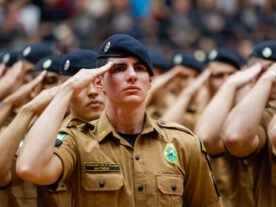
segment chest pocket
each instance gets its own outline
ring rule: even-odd
[[[182,202],[183,188],[184,190],[183,183],[184,181],[182,176],[178,175],[165,174],[163,175],[157,175],[156,178],[157,186],[158,190],[157,197],[158,202],[158,206],[167,207],[171,206],[174,207],[180,207],[182,206]]]
[[[86,195],[81,197],[85,197],[85,205],[88,206],[116,206],[116,203],[118,203],[119,195],[119,191],[122,187],[124,183],[123,174],[109,173],[95,173],[83,172],[82,175],[82,184],[81,184],[84,191],[83,191]]]

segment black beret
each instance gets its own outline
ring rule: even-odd
[[[8,50],[3,52],[2,52],[0,56],[0,63],[2,63],[9,67],[11,67],[14,63],[18,61],[19,57],[19,52],[17,51]]]
[[[240,56],[235,52],[227,48],[219,48],[215,50],[213,50],[211,51],[208,56],[208,60],[209,62],[216,61],[230,64],[234,66],[235,68],[240,69],[242,62],[242,60]]]
[[[195,58],[194,54],[193,54],[185,52],[177,52],[173,57],[173,62],[174,66],[178,65],[182,65],[183,66],[188,67],[197,71],[200,73],[202,70],[202,63]]]
[[[154,74],[152,65],[151,60],[147,51],[147,50],[141,42],[132,37],[128,35],[122,34],[116,34],[111,36],[102,43],[98,50],[97,59],[97,67],[99,67],[103,66],[106,62],[101,60],[105,60],[110,57],[121,57],[121,58],[133,56],[139,59],[147,68],[150,75],[153,76]]]
[[[272,60],[276,61],[276,41],[267,41],[257,44],[253,50],[253,51],[250,56],[251,56],[264,59]]]
[[[66,56],[63,61],[60,68],[60,74],[65,75],[72,76],[76,74],[79,70],[83,68],[90,69],[96,68],[96,59],[97,53],[94,51],[86,49],[80,49],[75,51],[74,51]]]
[[[59,55],[55,55],[55,54],[43,58],[36,63],[34,70],[36,71],[40,71],[45,70],[54,72],[59,73],[61,65],[64,59],[64,57]]]
[[[20,55],[20,59],[26,60],[35,64],[41,59],[45,57],[53,54],[52,49],[51,51],[50,47],[43,43],[35,43],[27,45],[21,50]]]
[[[151,59],[151,60],[153,67],[157,67],[165,71],[168,71],[171,67],[171,62],[164,57],[161,53],[155,50],[148,50],[148,53]]]

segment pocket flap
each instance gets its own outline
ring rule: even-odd
[[[112,191],[119,190],[123,185],[123,176],[122,174],[98,173],[91,173],[83,172],[82,175],[82,187],[87,191]]]
[[[157,182],[157,186],[160,191],[164,194],[173,195],[177,195],[181,196],[183,193],[184,186],[183,188],[184,182],[183,177],[179,175],[157,175],[156,178]]]

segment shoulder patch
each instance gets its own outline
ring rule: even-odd
[[[161,128],[176,129],[182,131],[191,135],[194,136],[193,132],[191,131],[187,128],[182,125],[178,124],[174,122],[168,122],[163,120],[159,120],[158,122],[158,126],[163,127]]]
[[[65,139],[68,134],[66,133],[58,133],[57,138],[56,136],[56,141],[55,146],[59,146],[62,144],[64,137]]]

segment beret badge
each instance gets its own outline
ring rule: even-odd
[[[217,57],[218,53],[216,50],[212,50],[209,55],[209,59],[212,60],[213,60]]]
[[[47,59],[43,64],[43,68],[46,69],[47,69],[51,66],[52,62],[52,60],[51,59]]]
[[[267,47],[263,49],[262,54],[265,58],[269,58],[272,54],[272,50],[268,47]]]
[[[23,54],[24,58],[25,57],[29,55],[31,51],[31,47],[29,45],[28,47],[24,49]]]
[[[70,65],[70,60],[66,60],[64,67],[64,70],[67,71],[69,69]]]
[[[105,45],[104,52],[107,53],[108,52],[111,44],[110,42],[107,42],[106,47]]]
[[[182,62],[182,58],[181,54],[179,54],[175,56],[174,59],[174,63],[177,65],[181,63]]]
[[[3,63],[7,64],[10,59],[10,54],[8,53],[4,55],[3,59]]]

